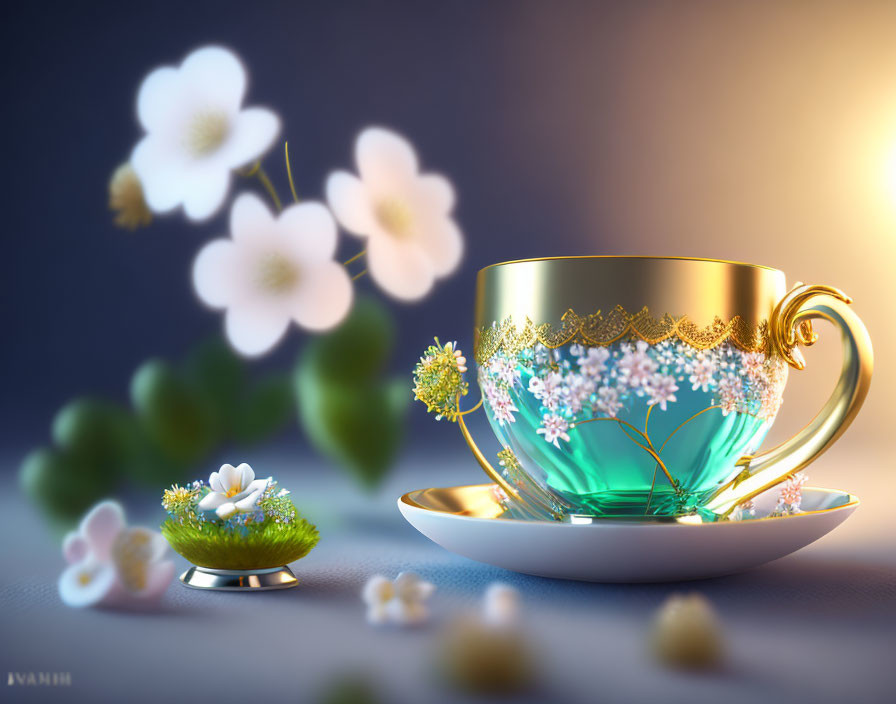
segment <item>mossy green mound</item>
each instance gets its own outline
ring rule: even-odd
[[[196,566],[219,569],[246,570],[271,568],[286,565],[307,555],[319,541],[319,534],[315,526],[298,517],[288,524],[277,523],[271,520],[247,525],[243,530],[236,530],[214,522],[205,522],[199,525],[168,519],[161,526],[162,534],[174,550]]]

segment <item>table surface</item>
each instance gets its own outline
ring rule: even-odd
[[[291,490],[302,512],[318,525],[323,539],[311,554],[293,566],[301,585],[291,590],[248,594],[201,592],[172,583],[158,610],[146,613],[69,609],[60,603],[55,584],[63,565],[57,542],[31,507],[20,499],[13,472],[0,478],[6,569],[0,577],[0,622],[2,626],[2,667],[5,672],[70,672],[69,687],[5,687],[4,696],[41,701],[235,701],[319,701],[340,678],[363,677],[385,702],[450,702],[464,699],[434,675],[437,649],[444,626],[478,605],[486,585],[497,580],[512,584],[523,594],[523,625],[539,655],[539,687],[520,700],[579,702],[648,701],[679,702],[834,701],[846,699],[864,703],[891,701],[896,681],[896,555],[890,516],[881,489],[891,464],[884,456],[851,460],[850,481],[839,483],[864,499],[856,514],[836,531],[798,553],[743,574],[686,584],[608,585],[573,582],[518,575],[452,555],[413,530],[398,513],[394,499],[411,489],[482,482],[482,476],[466,455],[405,459],[377,494],[364,495],[330,465],[278,451],[256,456],[251,463],[263,474],[272,474]],[[700,591],[714,604],[726,628],[727,656],[725,667],[708,675],[667,671],[652,660],[645,644],[654,610],[672,593]],[[367,577],[377,573],[391,577],[410,569],[437,585],[430,624],[414,630],[370,627],[358,594]],[[154,496],[127,499],[131,523],[159,524],[163,516]],[[813,475],[812,485],[838,485],[816,477],[844,476],[842,452]],[[174,555],[180,572],[187,562]]]

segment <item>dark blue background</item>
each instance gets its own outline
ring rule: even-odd
[[[131,371],[149,355],[178,359],[197,338],[221,330],[222,317],[201,307],[192,291],[189,274],[193,258],[203,242],[226,231],[224,216],[195,227],[179,215],[164,217],[134,234],[115,228],[107,206],[107,183],[112,170],[127,158],[139,135],[133,107],[139,81],[155,65],[179,63],[192,48],[212,42],[231,46],[245,60],[251,76],[248,103],[272,106],[282,117],[301,197],[319,198],[328,171],[352,166],[352,140],[362,127],[375,122],[398,129],[416,144],[426,167],[449,175],[459,192],[458,217],[468,245],[461,269],[420,305],[394,304],[402,336],[394,367],[406,373],[433,334],[470,345],[475,273],[491,262],[522,257],[612,251],[612,244],[583,229],[581,212],[596,196],[576,178],[576,135],[599,128],[599,108],[613,81],[612,65],[598,69],[588,57],[612,37],[617,6],[566,2],[178,2],[18,3],[2,11],[4,253],[0,259],[3,314],[2,366],[5,378],[0,406],[6,448],[23,449],[46,438],[53,412],[74,394],[97,393],[125,400]],[[574,105],[545,100],[533,88],[533,71],[558,71],[566,81],[582,79],[582,90]],[[265,365],[290,365],[304,338],[295,329]],[[455,435],[424,420],[421,408],[415,408],[411,420],[426,438],[457,442]],[[282,193],[287,193],[280,146],[264,162]],[[344,253],[357,251],[357,240],[344,238]]]

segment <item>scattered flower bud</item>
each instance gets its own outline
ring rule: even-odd
[[[498,628],[474,618],[455,620],[444,633],[440,642],[438,666],[445,679],[457,689],[481,695],[509,695],[521,692],[531,687],[535,679],[536,661],[525,637],[517,628]]]
[[[129,230],[134,230],[139,227],[148,225],[152,220],[152,214],[146,203],[141,183],[135,171],[128,162],[118,167],[112,176],[109,185],[109,208],[116,213],[114,220],[116,225]]]
[[[483,600],[483,620],[485,624],[500,627],[511,627],[518,621],[520,609],[520,594],[516,589],[504,583],[494,582],[487,587]]]
[[[665,664],[674,667],[690,669],[705,669],[713,667],[721,661],[723,653],[723,640],[722,631],[715,612],[708,600],[700,594],[694,593],[689,595],[671,595],[660,608],[655,619],[652,641],[654,651],[658,659]]]
[[[362,599],[367,606],[367,619],[369,623],[376,625],[391,623],[402,626],[411,626],[423,624],[429,619],[429,613],[425,602],[435,590],[434,584],[421,580],[417,574],[402,571],[393,582],[381,575],[375,575],[368,580],[362,591]]]

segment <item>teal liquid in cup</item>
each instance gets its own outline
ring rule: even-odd
[[[478,370],[487,416],[499,440],[518,462],[502,462],[504,475],[523,493],[546,494],[562,513],[587,516],[653,519],[691,514],[703,507],[710,496],[739,473],[738,460],[758,449],[779,410],[788,368],[780,358],[741,350],[728,341],[710,350],[698,350],[680,341],[667,340],[654,345],[631,339],[602,347],[565,346],[551,350],[539,344],[512,356],[500,350]]]

